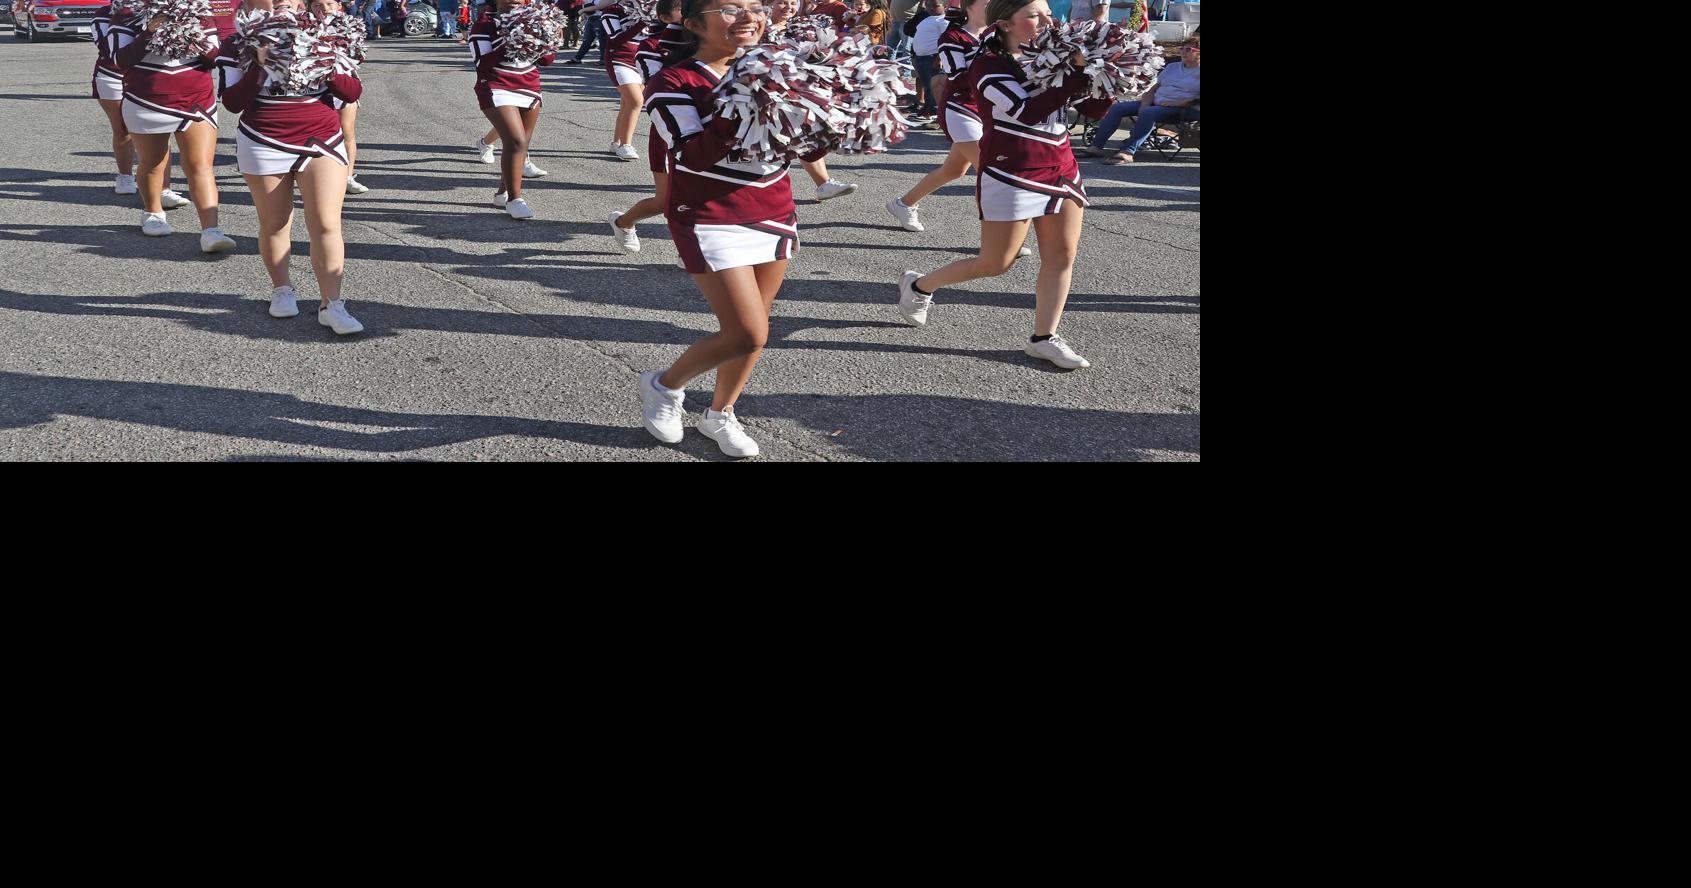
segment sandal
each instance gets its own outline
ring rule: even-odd
[[[1104,165],[1117,166],[1134,163],[1134,156],[1125,152],[1121,152],[1110,158],[1104,161]]]

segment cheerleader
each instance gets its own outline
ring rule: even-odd
[[[812,179],[816,189],[816,200],[823,201],[853,193],[859,188],[855,183],[843,183],[832,180],[825,158],[819,158],[813,161],[803,161],[801,165]],[[767,8],[769,12],[769,24],[766,42],[774,43],[780,40],[784,31],[798,11],[800,0],[775,0]]]
[[[355,177],[356,162],[358,152],[356,138],[356,122],[359,106],[356,102],[348,103],[336,98],[331,98],[330,102],[337,112],[345,138],[345,149],[348,160],[347,171],[346,194],[359,195],[369,192],[369,188],[361,184]],[[320,20],[327,21],[336,16],[341,16],[353,21],[362,21],[347,14],[341,0],[311,0],[310,13]]]
[[[625,213],[611,212],[609,220],[613,238],[619,248],[628,253],[638,253],[641,248],[636,226],[637,222],[663,213],[667,198],[669,177],[667,152],[658,130],[654,126],[648,133],[648,160],[655,184],[655,196],[641,201]],[[681,26],[681,0],[658,0],[656,11],[659,21],[649,28],[640,43],[637,58],[643,76],[648,83],[655,77],[674,53],[690,48],[686,30]]]
[[[982,163],[976,191],[983,225],[979,257],[955,262],[927,275],[909,270],[900,282],[899,314],[909,325],[925,326],[934,293],[942,287],[1001,274],[1011,267],[1032,223],[1039,236],[1041,266],[1036,287],[1036,313],[1033,333],[1025,353],[1071,370],[1090,366],[1056,333],[1068,295],[1087,197],[1069,144],[1067,106],[1090,87],[1090,78],[1079,72],[1085,65],[1084,53],[1076,52],[1070,62],[1076,73],[1063,87],[1030,98],[1021,63],[1021,48],[1053,25],[1053,17],[1045,0],[988,0],[986,19],[992,25],[971,70],[985,127],[979,148]],[[1095,117],[1107,103],[1090,102],[1082,111]]]
[[[765,28],[765,14],[757,0],[682,0],[683,25],[696,42],[696,49],[672,61],[651,81],[646,111],[664,141],[673,169],[665,212],[677,251],[722,328],[691,346],[667,371],[642,373],[639,380],[643,426],[663,443],[677,443],[683,438],[684,386],[715,369],[717,386],[712,403],[697,427],[731,457],[755,456],[760,450],[738,421],[733,406],[755,367],[768,336],[768,317],[793,253],[798,249],[797,221],[786,164],[728,162],[737,129],[736,121],[715,115],[718,86],[740,49],[759,43]]]
[[[941,129],[953,144],[943,165],[931,172],[903,197],[894,199],[886,206],[889,212],[905,230],[919,232],[926,230],[919,218],[918,207],[921,200],[945,185],[964,176],[972,166],[979,166],[979,148],[984,129],[972,79],[971,66],[980,49],[980,36],[987,26],[988,0],[962,0],[962,10],[967,18],[961,22],[953,21],[940,38],[938,60],[944,80],[944,102],[941,115]]]
[[[133,172],[134,146],[122,117],[123,75],[112,59],[108,39],[113,19],[124,20],[134,13],[129,3],[104,6],[96,14],[90,26],[97,51],[91,93],[107,116],[112,135],[112,152],[118,170],[113,190],[120,195],[135,195],[138,190]],[[177,206],[186,205],[186,201],[172,194],[179,202]],[[176,207],[166,205],[164,209],[172,209]]]
[[[530,219],[535,215],[521,195],[522,178],[545,174],[528,162],[528,149],[537,126],[542,102],[539,66],[550,66],[555,59],[555,53],[549,53],[528,64],[507,63],[504,42],[493,11],[489,10],[477,23],[471,34],[470,44],[478,75],[475,91],[482,109],[504,149],[500,189],[493,202],[515,219]],[[498,0],[498,12],[504,13],[529,4],[534,0]]]
[[[259,251],[274,288],[268,313],[275,318],[291,318],[299,313],[289,270],[294,189],[298,186],[310,241],[310,257],[320,293],[318,321],[340,335],[352,335],[365,329],[348,311],[342,292],[345,258],[341,219],[348,159],[338,115],[329,100],[357,103],[363,88],[357,77],[336,73],[312,93],[287,94],[280,83],[269,83],[266,48],[258,48],[256,64],[231,70],[223,98],[226,109],[241,115],[236,139],[239,168],[251,191],[260,226]],[[303,0],[273,0],[274,10],[304,13]],[[242,53],[239,46],[228,46],[227,55],[239,59]]]
[[[499,129],[495,128],[487,130],[487,134],[475,141],[475,150],[485,164],[496,164],[500,161],[494,155],[495,145],[499,144]],[[523,160],[523,179],[545,178],[546,170],[534,165],[533,156]],[[487,10],[487,15],[495,14],[491,10]],[[468,15],[468,4],[463,14]],[[468,25],[465,25],[465,32],[468,32]],[[463,38],[457,44],[463,44]]]
[[[149,38],[166,20],[160,15],[147,23],[131,17],[111,22],[106,33],[107,50],[114,67],[123,74],[122,117],[140,158],[139,189],[143,202],[142,233],[148,236],[167,236],[173,232],[163,212],[171,133],[175,133],[178,152],[201,225],[201,251],[215,254],[234,249],[237,244],[218,229],[219,199],[213,166],[218,128],[211,72],[217,53],[217,22],[207,16],[199,21],[209,49],[198,55],[180,59],[168,58],[148,50]]]
[[[642,31],[634,17],[619,2],[603,10],[599,19],[603,58],[608,76],[620,95],[620,104],[609,152],[621,160],[639,160],[639,154],[632,144],[643,99],[643,79],[638,62],[638,44]]]

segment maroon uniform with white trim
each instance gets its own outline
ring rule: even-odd
[[[202,55],[184,59],[169,59],[147,50],[147,35],[136,30],[144,23],[131,20],[124,23],[113,23],[108,32],[108,41],[113,62],[124,74],[124,113],[126,126],[131,133],[152,134],[179,132],[196,122],[205,122],[216,128],[215,97],[211,72],[219,49],[215,46]],[[203,17],[200,25],[216,45],[216,22],[212,17]]]
[[[600,24],[603,49],[602,54],[607,73],[613,86],[642,83],[646,80],[638,59],[640,42],[645,32],[636,19],[626,18],[627,14],[621,4],[615,4],[601,13]]]
[[[940,121],[942,129],[952,142],[978,142],[985,133],[976,95],[972,62],[980,51],[980,40],[962,24],[954,23],[940,38],[938,60],[939,69],[946,76],[945,109]]]
[[[98,11],[91,23],[91,32],[97,51],[92,87],[94,99],[121,100],[123,92],[123,73],[113,60],[109,37],[114,18],[125,21],[131,16],[125,12],[114,13],[111,5],[107,5]]]
[[[981,168],[976,191],[983,221],[1017,221],[1061,212],[1063,200],[1072,200],[1082,207],[1089,205],[1078,167],[1070,147],[1067,108],[1075,97],[1091,88],[1089,77],[1077,76],[1064,88],[1051,90],[1030,98],[1021,66],[1014,57],[983,50],[971,65],[985,127],[980,146]],[[1098,103],[1089,101],[1088,116],[1096,116]]]
[[[331,76],[323,89],[309,95],[279,95],[262,69],[237,69],[222,97],[225,108],[241,115],[237,136],[237,151],[242,173],[252,175],[279,175],[302,170],[316,157],[327,157],[345,166],[348,162],[339,116],[329,103],[330,98],[355,103],[362,93],[362,83],[355,77],[339,74]],[[231,51],[232,38],[224,42],[225,51],[238,58],[238,49]]]
[[[541,83],[538,67],[552,65],[556,54],[544,55],[533,64],[521,65],[507,61],[503,35],[499,33],[493,14],[490,9],[475,25],[468,41],[477,69],[478,78],[474,89],[481,108],[486,109],[509,105],[527,109],[541,105]]]
[[[691,273],[705,273],[790,258],[798,247],[795,206],[787,173],[790,164],[736,163],[727,160],[737,128],[733,121],[715,116],[716,87],[722,78],[701,60],[691,59],[664,68],[648,84],[646,104],[652,127],[664,140],[672,169],[665,216],[686,269]]]

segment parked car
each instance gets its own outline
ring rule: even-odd
[[[14,38],[25,42],[55,38],[91,38],[92,21],[96,14],[108,4],[89,0],[35,0],[28,13],[18,17],[15,23]]]

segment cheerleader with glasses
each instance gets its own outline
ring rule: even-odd
[[[977,258],[955,262],[929,274],[907,271],[900,283],[899,315],[912,326],[926,326],[935,291],[966,281],[997,276],[1011,268],[1031,224],[1038,234],[1040,259],[1033,333],[1024,352],[1068,370],[1090,366],[1057,332],[1069,291],[1087,198],[1069,142],[1067,108],[1091,87],[1090,78],[1081,73],[1087,61],[1078,50],[1068,62],[1075,70],[1062,87],[1031,96],[1022,64],[1022,49],[1053,25],[1054,19],[1045,0],[987,0],[988,35],[971,67],[984,126],[980,142],[977,196],[981,218],[981,249]],[[1093,101],[1081,108],[1086,116],[1100,116],[1109,103]]]
[[[143,203],[142,234],[158,238],[173,233],[163,213],[163,195],[172,133],[174,137],[201,225],[200,250],[214,254],[234,249],[237,244],[218,228],[219,198],[213,165],[218,127],[212,73],[219,46],[217,20],[205,15],[181,30],[190,36],[173,41],[168,55],[152,50],[155,39],[179,30],[168,15],[156,14],[143,21],[142,17],[162,4],[149,4],[133,18],[112,22],[106,34],[107,50],[115,68],[123,73],[122,119],[140,157],[138,184]],[[180,0],[180,6],[193,10],[191,0]]]
[[[293,195],[298,186],[310,242],[310,259],[319,289],[318,322],[342,336],[362,332],[363,325],[350,315],[342,293],[345,258],[341,216],[349,160],[338,114],[331,105],[332,99],[351,105],[359,100],[363,88],[358,78],[338,71],[312,83],[290,85],[270,78],[270,50],[261,44],[249,54],[238,36],[225,43],[228,56],[244,61],[227,74],[230,82],[223,95],[225,107],[241,115],[237,135],[238,166],[251,191],[260,224],[259,250],[273,287],[269,312],[275,318],[291,318],[300,314],[290,272]],[[292,13],[311,30],[318,27],[301,0],[253,0],[271,5],[276,13]]]
[[[738,128],[736,121],[716,115],[717,88],[741,49],[761,42],[767,14],[757,0],[683,0],[682,24],[697,45],[689,54],[672,61],[650,82],[646,106],[652,126],[664,140],[672,170],[665,214],[679,255],[719,322],[720,330],[694,343],[667,371],[641,373],[639,384],[643,426],[663,443],[678,443],[683,438],[684,386],[708,372],[716,371],[715,397],[697,427],[729,456],[748,457],[760,452],[735,415],[734,405],[758,361],[768,336],[768,317],[799,239],[787,163],[735,162],[729,160]]]

